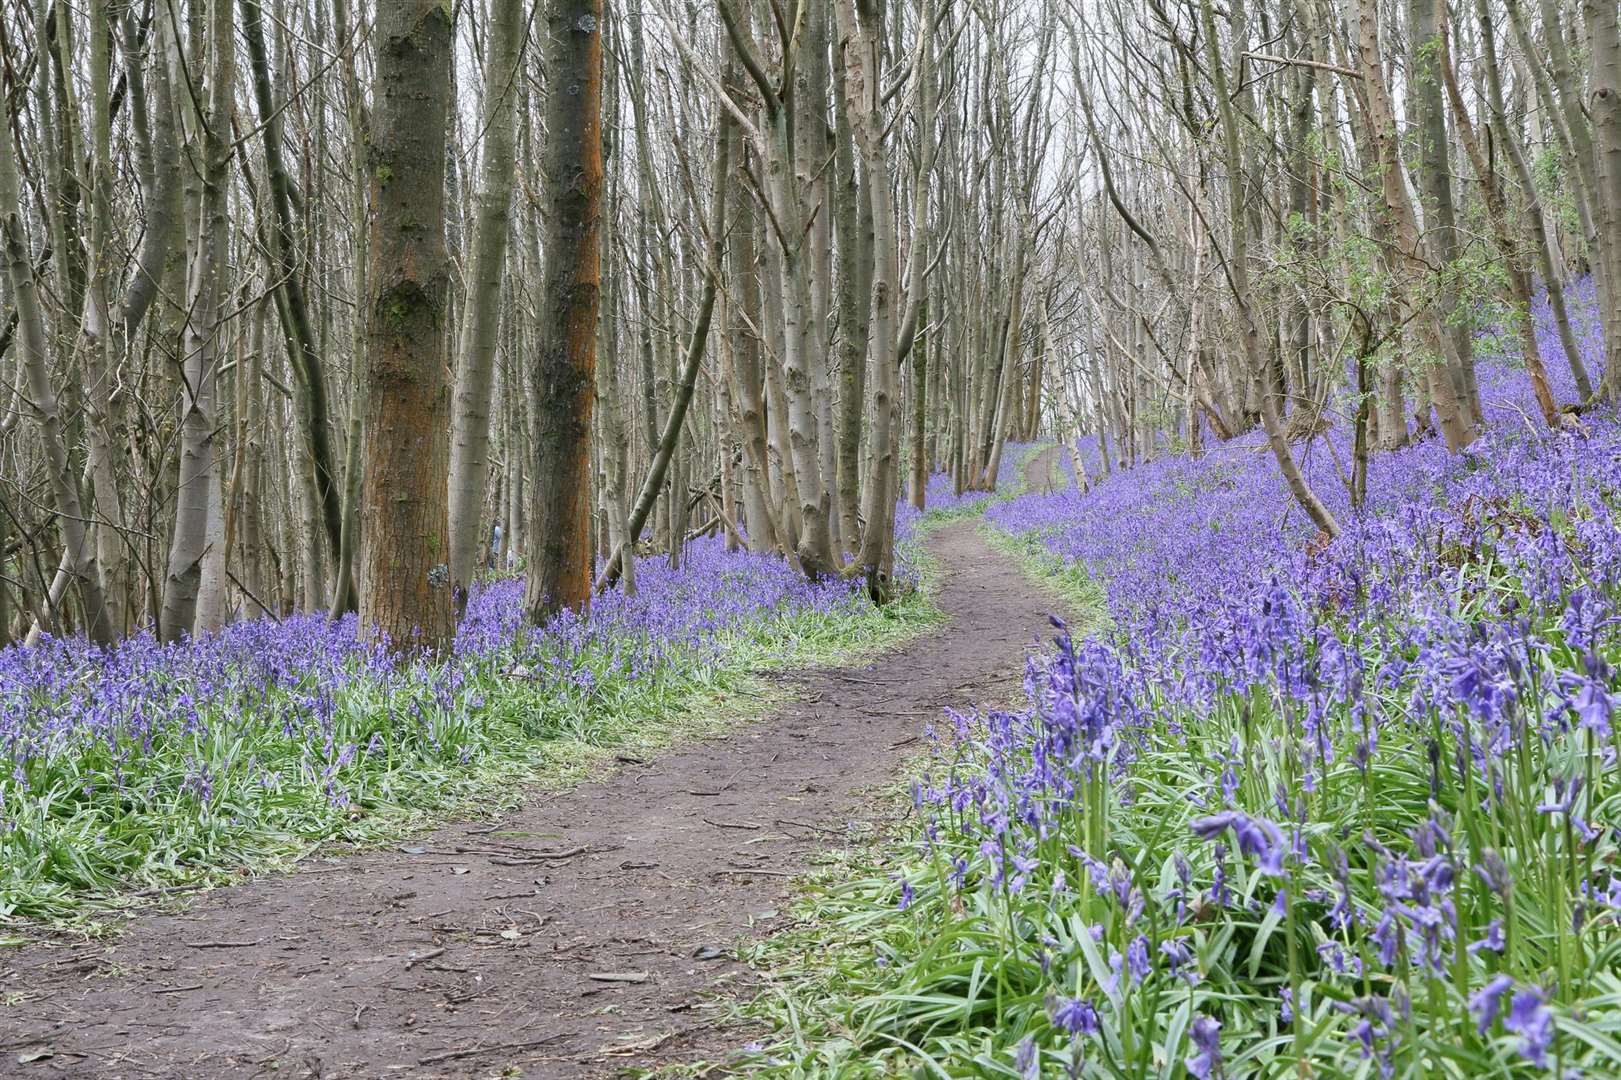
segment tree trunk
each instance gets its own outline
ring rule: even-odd
[[[837,182],[833,191],[835,222],[838,234],[838,288],[839,328],[836,433],[836,496],[844,554],[855,554],[860,541],[861,449],[865,407],[871,285],[871,211],[858,175],[849,115],[841,94],[835,105],[835,163]],[[837,80],[842,92],[845,75],[842,63],[837,67]]]
[[[1437,8],[1446,0],[1409,0],[1412,74],[1408,91],[1418,116],[1417,188],[1422,202],[1426,239],[1432,263],[1440,269],[1440,287],[1433,305],[1449,343],[1445,365],[1453,380],[1463,423],[1478,431],[1481,426],[1479,395],[1474,369],[1472,330],[1459,316],[1459,291],[1454,268],[1461,251],[1453,193],[1442,76],[1436,60],[1442,27]]]
[[[210,35],[213,63],[209,121],[204,132],[205,167],[202,210],[188,296],[184,359],[181,456],[175,518],[158,629],[162,639],[172,641],[194,632],[211,516],[219,495],[216,441],[221,281],[226,269],[228,236],[227,193],[230,150],[226,135],[234,97],[235,50],[232,0],[213,0]]]
[[[1577,390],[1579,401],[1584,402],[1593,395],[1594,388],[1577,343],[1566,303],[1562,268],[1558,264],[1554,246],[1547,229],[1543,205],[1517,132],[1511,130],[1503,97],[1501,76],[1498,65],[1493,16],[1485,0],[1475,2],[1493,130],[1499,143],[1506,148],[1524,204],[1524,214],[1535,245],[1538,264],[1547,292],[1556,330]]]
[[[618,550],[613,552],[595,583],[597,592],[609,588],[619,579],[626,552],[635,546],[677,451],[704,352],[722,273],[726,228],[726,182],[731,141],[729,129],[734,122],[721,107],[716,138],[714,182],[709,223],[710,251],[702,294],[678,383],[673,389],[672,401],[652,463],[628,521],[626,534]],[[672,492],[671,552],[678,552],[685,540],[686,514],[686,484],[680,484]]]
[[[750,551],[789,550],[770,495],[767,423],[761,362],[760,325],[764,313],[760,310],[755,238],[757,234],[754,205],[740,178],[744,165],[742,132],[734,125],[729,134],[733,144],[728,157],[737,164],[724,180],[732,186],[731,199],[735,221],[727,255],[732,283],[725,310],[730,347],[728,351],[731,368],[727,376],[732,386],[737,438],[742,448],[744,471],[744,500]],[[728,80],[735,87],[741,78],[734,69]]]
[[[1523,360],[1545,423],[1556,429],[1563,425],[1564,418],[1553,397],[1537,340],[1531,308],[1532,294],[1529,272],[1519,263],[1520,245],[1509,220],[1508,210],[1486,150],[1478,136],[1453,70],[1447,21],[1443,15],[1438,25],[1435,67],[1445,83],[1456,120],[1457,132],[1469,158],[1481,191],[1489,222],[1507,273],[1507,299],[1521,340]],[[1497,80],[1494,70],[1486,77]],[[1432,0],[1443,6],[1447,0]],[[1489,40],[1490,25],[1484,28]]]
[[[22,222],[17,163],[10,133],[0,139],[0,239],[18,321],[16,344],[26,376],[29,405],[38,423],[42,448],[56,505],[57,524],[64,550],[63,559],[85,613],[86,629],[92,641],[110,644],[117,636],[105,600],[96,553],[85,526],[85,514],[64,437],[63,422],[50,378],[45,325],[33,266],[30,261]],[[53,620],[57,618],[53,603],[47,610]],[[7,120],[16,122],[8,109]]]
[[[281,110],[276,101],[262,27],[261,0],[242,0],[243,31],[252,70],[255,103],[259,113],[265,155],[266,173],[274,220],[268,232],[268,247],[279,298],[278,311],[287,345],[288,357],[297,385],[296,412],[307,451],[317,504],[315,510],[328,553],[335,559],[341,550],[342,504],[333,466],[328,401],[322,365],[298,268],[294,242],[292,181],[285,169],[282,149]]]
[[[1232,223],[1228,268],[1230,285],[1238,307],[1239,330],[1252,371],[1264,362],[1249,284],[1248,225],[1242,209],[1247,205],[1246,180],[1238,163],[1242,160],[1238,124],[1229,94],[1225,62],[1218,49],[1211,0],[1201,0],[1206,57],[1211,69],[1226,160]],[[1267,386],[1260,395],[1262,421],[1279,469],[1294,498],[1317,527],[1331,538],[1340,535],[1339,523],[1314,492],[1301,471],[1283,432],[1276,394]],[[1239,34],[1233,44],[1233,51],[1241,55],[1248,45]]]
[[[603,0],[547,0],[543,60],[549,83],[542,189],[546,209],[545,277],[540,305],[537,348],[529,386],[533,435],[528,567],[524,602],[529,618],[537,624],[563,609],[583,610],[588,606],[592,581],[592,546],[590,532],[590,433],[594,402],[595,342],[599,300],[600,214],[603,180],[601,132]]]
[[[1597,193],[1595,213],[1600,242],[1602,280],[1609,285],[1609,297],[1601,296],[1601,317],[1604,329],[1605,365],[1599,388],[1600,397],[1609,402],[1621,401],[1621,311],[1615,310],[1616,295],[1621,292],[1621,16],[1613,0],[1582,0],[1589,28],[1592,69],[1591,109]]]
[[[373,209],[367,313],[365,460],[362,505],[363,550],[359,611],[360,633],[365,640],[386,642],[392,650],[447,650],[455,633],[448,555],[448,437],[450,410],[445,331],[450,272],[445,245],[445,170],[451,97],[452,35],[448,8],[431,0],[380,0],[377,11],[377,69],[369,140]]]
[[[1406,187],[1394,117],[1386,85],[1379,45],[1379,23],[1373,0],[1356,0],[1356,47],[1361,66],[1371,138],[1380,166],[1385,209],[1398,255],[1408,272],[1422,280],[1432,272],[1423,252],[1413,207]],[[1478,434],[1465,402],[1451,373],[1459,367],[1451,353],[1452,345],[1433,308],[1426,308],[1413,319],[1414,329],[1430,363],[1427,381],[1441,430],[1450,450],[1461,450]]]
[[[362,370],[367,338],[366,314],[358,309],[351,321],[350,365],[352,389],[347,424],[340,533],[335,582],[329,616],[334,618],[359,607],[355,580],[359,549],[366,406]],[[354,60],[360,31],[349,26],[347,0],[334,0],[334,21],[339,33],[349,35],[342,45],[341,70],[347,118],[349,123],[352,177],[349,212],[356,223],[366,221],[367,135],[362,94]],[[369,295],[367,229],[354,228],[353,263],[353,295],[364,298]]]
[[[464,606],[483,540],[483,501],[489,473],[490,410],[494,384],[493,370],[510,224],[509,206],[515,173],[516,106],[526,33],[524,0],[494,0],[486,33],[482,119],[483,153],[472,243],[466,308],[462,315],[453,404],[449,489],[450,566],[452,585],[458,606]]]

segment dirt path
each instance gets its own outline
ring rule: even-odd
[[[758,724],[621,770],[571,792],[538,796],[497,823],[450,825],[397,850],[349,857],[208,894],[186,912],[140,916],[116,942],[0,950],[0,1077],[591,1077],[694,1054],[723,1054],[737,1037],[716,1029],[701,1006],[707,992],[742,969],[730,959],[738,936],[768,926],[788,880],[863,811],[860,794],[886,780],[943,706],[968,704],[1018,671],[1025,649],[1045,634],[1054,601],[1029,583],[1016,566],[989,550],[968,521],[938,532],[931,543],[945,570],[938,603],[953,617],[950,626],[864,668],[800,676],[801,697]],[[1053,467],[1050,451],[1030,465],[1032,478]]]

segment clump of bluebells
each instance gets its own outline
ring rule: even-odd
[[[1334,503],[1345,533],[1330,544],[1292,509],[1272,459],[1247,442],[1115,473],[1087,490],[1025,496],[986,511],[1048,560],[1079,568],[1104,586],[1104,608],[1088,637],[1059,624],[1054,650],[1028,662],[1025,709],[952,718],[913,794],[922,832],[915,857],[891,875],[908,899],[879,941],[889,963],[847,1022],[878,1045],[913,1045],[937,1060],[978,1061],[987,1076],[1612,1076],[1621,1074],[1621,468],[1621,424],[1613,413],[1587,413],[1582,434],[1552,434],[1521,417],[1530,393],[1518,371],[1482,365],[1489,430],[1463,455],[1429,440],[1373,460],[1365,506],[1353,513],[1336,470],[1348,458],[1341,431],[1299,448],[1314,485]]]
[[[537,631],[523,623],[520,582],[496,579],[474,593],[448,662],[398,661],[358,641],[353,616],[334,622],[315,616],[245,622],[196,640],[166,646],[143,634],[104,650],[78,638],[0,650],[0,915],[65,913],[86,893],[169,884],[200,872],[291,851],[312,839],[363,835],[374,814],[431,802],[438,792],[468,789],[481,762],[532,760],[535,740],[565,736],[586,741],[619,737],[630,723],[649,723],[680,694],[722,684],[742,648],[758,663],[817,634],[833,640],[871,607],[845,583],[811,585],[777,558],[726,550],[718,539],[691,544],[681,570],[651,559],[640,568],[638,593],[599,596],[589,619],[563,615]]]

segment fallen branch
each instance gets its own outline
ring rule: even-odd
[[[419,1059],[419,1065],[424,1066],[441,1063],[465,1057],[505,1051],[532,1049],[564,1038],[567,1033],[557,1033],[543,1038],[529,1041],[468,1048],[432,1055]]]

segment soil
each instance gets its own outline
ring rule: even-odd
[[[293,875],[262,878],[199,896],[187,910],[137,915],[111,942],[66,939],[0,951],[0,1076],[100,1078],[301,1077],[602,1077],[703,1057],[718,1059],[747,1039],[708,1005],[719,990],[748,984],[735,947],[745,934],[770,932],[791,880],[872,809],[872,789],[889,781],[941,710],[1005,695],[1028,649],[1046,636],[1055,600],[984,543],[971,520],[942,529],[930,542],[944,569],[937,603],[952,617],[947,627],[862,667],[793,675],[796,697],[765,720],[616,771],[570,792],[538,794],[496,821],[455,823],[391,850],[310,862]],[[1032,481],[1051,475],[1051,450],[1030,464]]]

